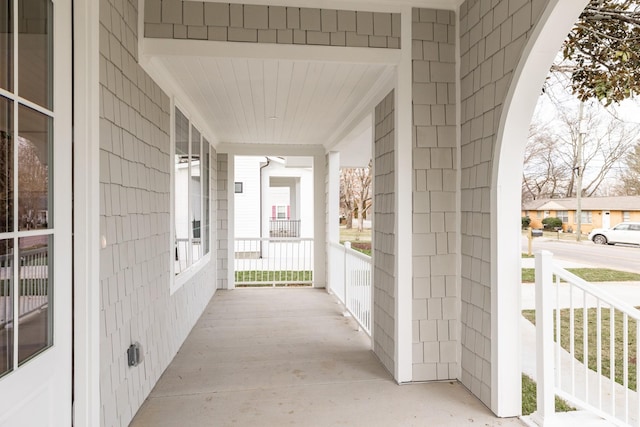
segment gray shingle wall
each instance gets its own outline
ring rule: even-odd
[[[414,9],[412,14],[413,102],[413,328],[413,381],[456,379],[459,371],[458,349],[459,303],[457,268],[457,227],[458,221],[456,201],[457,189],[456,93],[455,72],[456,17],[454,12],[428,9]]]
[[[396,277],[395,266],[395,141],[394,115],[395,94],[392,90],[375,109],[374,176],[374,252],[373,332],[373,350],[389,372],[394,373],[395,369],[395,281]]]
[[[217,219],[216,226],[218,234],[218,241],[211,246],[217,249],[217,289],[228,289],[228,283],[228,201],[228,154],[224,153],[220,153],[217,157],[217,189],[216,193],[217,209]]]
[[[499,122],[503,104],[515,69],[520,59],[533,25],[547,4],[548,0],[506,0],[490,2],[475,0],[468,0],[460,6],[461,102],[461,246],[462,267],[461,298],[462,382],[487,405],[491,404],[491,256],[490,224],[492,165]]]
[[[176,352],[214,292],[216,272],[214,261],[191,280],[170,296],[170,263],[172,251],[170,217],[170,102],[168,97],[137,63],[137,0],[100,0],[100,227],[107,243],[100,256],[100,325],[101,373],[100,382],[102,426],[127,426],[134,415]],[[127,366],[126,350],[132,342],[140,342],[142,351],[142,363],[133,369]]]
[[[221,41],[271,43],[384,48],[400,49],[400,14],[312,8],[184,1],[178,0],[145,0],[145,37],[151,38],[199,39]]]

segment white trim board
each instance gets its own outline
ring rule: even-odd
[[[368,64],[397,64],[400,60],[400,49],[357,47],[304,45],[265,43],[254,43],[204,40],[144,38],[141,56],[151,57],[158,56],[185,56],[264,59],[298,60],[303,61],[330,62]]]

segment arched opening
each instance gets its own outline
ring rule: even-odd
[[[519,416],[521,409],[521,393],[520,308],[520,287],[513,285],[520,282],[520,203],[520,191],[524,151],[528,129],[543,82],[564,38],[588,2],[584,0],[558,1],[547,7],[530,37],[523,54],[523,59],[516,70],[502,110],[495,148],[492,175],[491,210],[494,214],[491,220],[492,291],[491,295],[492,317],[492,410],[499,416]]]

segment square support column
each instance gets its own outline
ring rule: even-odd
[[[314,202],[314,271],[313,284],[314,288],[325,288],[327,283],[325,266],[327,245],[326,222],[322,220],[321,213],[323,208],[328,202],[325,191],[326,163],[325,154],[315,154],[313,157],[313,172]]]
[[[401,44],[401,60],[397,68],[397,78],[395,96],[395,121],[396,125],[395,142],[395,189],[396,235],[395,244],[396,261],[395,324],[396,330],[395,371],[394,376],[398,383],[408,382],[412,380],[412,240],[412,8],[406,8],[401,15],[401,25],[402,31]]]

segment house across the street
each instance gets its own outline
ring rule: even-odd
[[[609,228],[623,221],[640,221],[640,196],[619,196],[615,197],[599,197],[581,198],[581,231],[586,234],[595,228]],[[577,198],[563,198],[561,199],[541,199],[524,202],[522,208],[522,216],[528,216],[531,220],[531,228],[543,228],[542,219],[549,217],[561,218],[563,231],[572,232],[576,230],[576,224]]]

